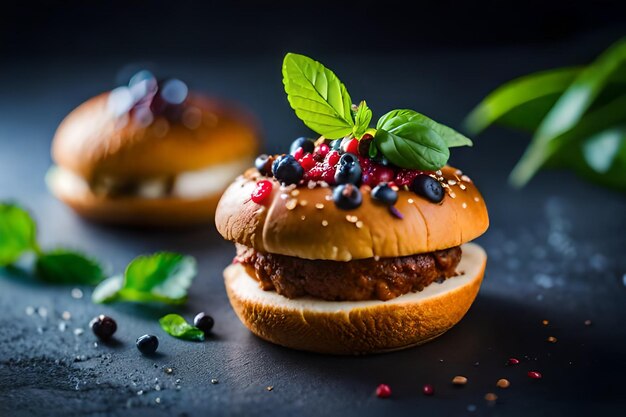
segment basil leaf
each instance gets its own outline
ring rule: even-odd
[[[205,336],[203,331],[187,323],[183,317],[177,314],[168,314],[159,320],[162,329],[170,335],[181,339],[199,341],[204,341]]]
[[[403,120],[418,123],[428,127],[436,132],[443,140],[447,147],[468,146],[472,146],[473,144],[471,140],[463,135],[448,127],[438,123],[424,115],[412,110],[404,109],[399,109],[397,110],[393,110],[382,116],[377,123],[377,129],[384,129],[388,131],[390,129],[386,126],[389,120],[401,118]]]
[[[353,132],[353,135],[358,138],[365,134],[369,127],[372,117],[372,111],[367,105],[365,101],[361,101],[357,109],[355,117],[355,124]]]
[[[437,170],[445,165],[449,157],[449,150],[446,144],[436,131],[427,126],[414,121],[409,121],[403,116],[387,120],[377,131],[374,140],[379,150],[394,164],[402,168],[428,170]]]
[[[123,277],[112,277],[102,282],[93,292],[92,301],[99,303],[105,303],[114,301],[149,302],[157,302],[169,304],[180,304],[186,301],[187,291],[197,273],[196,262],[193,257],[169,252],[162,252],[147,256],[140,256],[134,259],[128,266]]]
[[[100,283],[104,278],[103,270],[98,262],[79,253],[61,249],[56,250],[44,253],[38,256],[35,265],[35,270],[38,277],[43,280],[51,283],[66,284],[83,284],[94,285]]]
[[[492,124],[497,123],[524,129],[534,130],[561,95],[580,73],[581,69],[576,67],[549,70],[525,76],[509,81],[489,94],[467,117],[464,123],[467,130],[473,134],[478,134]]]
[[[514,186],[522,186],[527,183],[542,166],[567,142],[569,134],[581,124],[581,120],[602,90],[616,73],[623,70],[626,62],[626,39],[622,39],[608,49],[590,65],[581,71],[574,81],[559,99],[544,119],[536,131],[531,143],[511,174],[510,179]],[[616,108],[610,104],[593,111],[593,117],[590,113],[591,122],[587,121],[584,130],[589,130],[592,124],[596,127],[595,131],[587,133],[595,133],[608,126],[608,122],[615,119],[620,120],[625,109]],[[618,114],[600,114],[607,107],[613,108]],[[602,120],[606,120],[602,126],[598,125]]]
[[[284,58],[282,70],[284,87],[290,104],[300,119],[311,129],[329,139],[337,139],[349,134],[353,131],[354,122],[351,111],[352,102],[346,88],[332,71],[326,68],[320,63],[302,55],[289,53]]]
[[[36,226],[34,221],[28,212],[17,205],[5,203],[0,203],[0,266],[10,265],[19,259],[21,255],[28,251],[39,251],[36,241]]]

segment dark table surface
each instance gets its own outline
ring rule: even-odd
[[[474,149],[454,149],[451,162],[469,174],[482,190],[490,210],[491,228],[479,241],[489,253],[486,277],[479,296],[465,318],[445,335],[423,346],[399,352],[365,357],[333,357],[293,351],[259,340],[240,324],[228,303],[220,273],[234,255],[233,246],[220,238],[213,226],[177,231],[152,231],[102,227],[82,221],[49,194],[42,179],[50,163],[49,146],[54,130],[65,114],[86,98],[115,85],[128,71],[120,71],[132,59],[55,61],[52,57],[37,65],[4,62],[0,70],[0,200],[16,200],[35,214],[44,248],[58,245],[79,248],[107,262],[111,271],[121,271],[125,264],[139,254],[168,249],[195,255],[199,262],[199,275],[192,286],[188,305],[179,311],[189,318],[202,309],[216,317],[215,335],[203,343],[184,342],[167,336],[160,329],[156,319],[173,309],[130,305],[95,305],[90,302],[90,288],[81,287],[84,297],[75,298],[70,287],[44,285],[23,274],[0,269],[0,416],[52,415],[374,415],[616,415],[626,411],[625,299],[626,291],[626,199],[621,195],[594,187],[565,172],[542,172],[522,191],[512,190],[505,177],[527,143],[525,135],[494,129],[476,140]],[[377,115],[395,107],[410,107],[456,127],[475,103],[492,88],[505,80],[531,71],[587,61],[613,40],[612,34],[590,34],[565,41],[505,48],[425,49],[419,56],[395,54],[317,56],[344,79],[355,99],[366,98]],[[182,60],[154,60],[161,73],[177,75],[196,88],[245,103],[262,121],[268,150],[277,151],[306,131],[288,106],[281,87],[280,66],[282,51],[245,62],[203,56]],[[97,345],[87,325],[90,319],[101,312],[116,317],[119,327],[115,346]],[[150,359],[139,354],[133,341],[145,332],[160,335],[159,355]],[[379,382],[390,384],[394,396],[383,401],[373,393]],[[464,375],[470,380],[462,389],[451,386],[454,375]],[[433,384],[436,394],[430,398],[420,394],[422,385]],[[543,373],[543,380],[532,380],[525,375],[532,369]],[[512,385],[506,390],[495,387],[499,378],[507,378]],[[498,401],[490,406],[484,398],[490,392],[498,394]],[[521,359],[519,366],[505,366],[509,356]],[[545,341],[550,335],[557,338],[556,344]],[[71,318],[65,322],[62,312],[70,312]]]

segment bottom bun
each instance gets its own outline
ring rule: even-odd
[[[447,279],[441,284],[433,283],[420,292],[409,293],[388,301],[371,300],[365,301],[326,301],[309,297],[289,299],[274,292],[262,290],[256,281],[241,264],[233,264],[225,269],[224,274],[226,288],[231,304],[242,323],[258,336],[266,340],[289,348],[331,354],[363,354],[399,350],[424,343],[442,334],[461,320],[477,295],[483,277],[487,259],[485,251],[476,244],[468,243],[462,245],[463,255],[457,269],[461,275]]]

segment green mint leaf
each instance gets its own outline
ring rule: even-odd
[[[586,121],[586,127],[580,128],[582,120],[598,96],[616,74],[623,71],[626,60],[626,37],[614,44],[596,59],[593,63],[582,70],[552,108],[543,120],[534,135],[531,143],[522,157],[511,173],[510,180],[513,185],[520,187],[526,184],[543,165],[571,139],[571,132],[575,130],[585,130],[587,134],[598,132],[611,124],[606,123],[602,126],[594,126],[598,129],[590,133],[590,127],[603,119],[610,120],[621,119],[625,110],[612,106],[619,98],[601,108],[612,107],[618,114],[597,114],[602,109],[596,109],[588,115],[593,122]]]
[[[449,157],[449,149],[445,142],[435,130],[428,126],[412,120],[402,114],[395,117],[386,118],[382,123],[379,121],[374,140],[379,150],[394,164],[403,168],[429,170],[437,170],[445,165]]]
[[[58,249],[53,251],[43,253],[38,256],[35,265],[35,270],[38,277],[44,281],[60,284],[81,284],[94,285],[100,283],[104,278],[104,274],[101,265],[96,261],[79,253],[62,249]]]
[[[372,117],[372,111],[367,105],[365,101],[361,101],[357,109],[355,116],[355,125],[353,129],[353,135],[358,138],[365,134],[369,127]]]
[[[377,123],[377,129],[384,128],[382,129],[388,130],[390,129],[384,127],[389,120],[396,119],[400,119],[409,122],[414,122],[425,126],[435,131],[441,138],[448,147],[467,146],[472,146],[473,144],[471,140],[463,135],[448,127],[439,123],[438,123],[424,115],[412,110],[404,109],[400,109],[396,110],[393,110],[382,116]]]
[[[177,314],[168,314],[159,320],[162,329],[170,335],[181,339],[197,341],[203,341],[205,337],[204,332],[196,327],[189,324],[186,321],[183,317]]]
[[[464,123],[468,131],[474,134],[478,134],[489,126],[496,123],[527,130],[534,130],[557,100],[561,93],[566,90],[580,72],[581,68],[573,67],[548,70],[521,77],[508,82],[498,88],[488,95],[467,117]]]
[[[125,301],[145,303],[152,302],[157,302],[169,304],[180,304],[186,301],[187,291],[197,273],[196,261],[193,257],[169,252],[162,252],[151,255],[137,257],[129,264],[122,278],[112,277],[102,282],[95,290],[92,296],[93,302],[104,303],[115,301]]]
[[[303,55],[288,53],[284,58],[282,70],[284,87],[290,104],[295,111],[297,116],[310,128],[319,134],[331,139],[341,138],[353,132],[354,123],[351,110],[352,102],[346,88],[332,71],[326,68],[322,64]]]
[[[0,266],[6,266],[16,262],[26,251],[33,251],[37,252],[39,250],[36,241],[36,224],[28,212],[17,205],[6,203],[0,203]]]

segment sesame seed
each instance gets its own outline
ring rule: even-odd
[[[461,175],[464,173],[459,169],[458,168],[455,172],[456,175]]]
[[[460,184],[459,186],[461,190],[466,190],[467,187],[463,184]]]
[[[510,382],[506,379],[502,378],[504,379],[499,379],[496,384],[497,386],[498,387],[504,389],[508,388],[510,386]]]
[[[441,170],[437,170],[435,173],[439,176],[443,175],[442,174],[442,171]]]
[[[307,206],[308,202],[307,200],[300,200],[299,203],[299,205],[304,207]]]
[[[346,215],[346,219],[348,222],[355,223],[358,221],[358,217],[356,216],[350,215]]]
[[[360,221],[358,221],[355,223],[356,227],[360,229],[361,228],[362,228],[364,224],[363,223],[363,222],[359,220]]]
[[[292,190],[290,194],[291,194],[292,197],[296,197],[300,194],[300,190],[296,189],[295,189],[293,190]]]
[[[316,203],[315,206],[315,208],[320,210],[324,208],[324,204],[322,203]]]
[[[325,198],[326,201],[332,201],[333,198],[332,195],[328,194],[330,195],[326,195]]]
[[[450,192],[450,194],[449,194],[451,198],[456,198],[456,194],[454,192]]]
[[[297,205],[297,200],[295,199],[292,199],[288,200],[285,206],[288,210],[294,210]]]
[[[467,203],[465,202],[462,203],[462,208],[465,209],[467,208]]]
[[[414,202],[415,201],[411,198],[410,198],[407,200],[409,204],[413,204]]]
[[[328,225],[329,224],[327,220],[321,220],[323,221],[321,223],[323,227],[327,227]]]
[[[474,197],[474,201],[477,202],[481,201],[480,200],[478,197]]]
[[[69,321],[71,318],[71,313],[68,311],[64,311],[62,314],[62,319],[66,321]]]
[[[451,179],[447,181],[449,185],[451,185],[452,186],[457,184],[457,181],[452,179]]]
[[[280,197],[282,200],[286,200],[289,197],[288,194],[284,193],[282,193],[281,192]]]
[[[471,179],[466,175],[462,175],[461,178],[462,181],[467,182],[471,182]]]
[[[306,216],[304,215],[303,216],[302,214],[301,219],[303,222],[306,218]]]
[[[462,376],[456,376],[452,379],[452,383],[459,386],[464,385],[468,382],[468,379],[466,377]]]
[[[324,181],[320,181],[319,183],[322,188],[328,188],[329,186],[329,184],[328,183]]]

